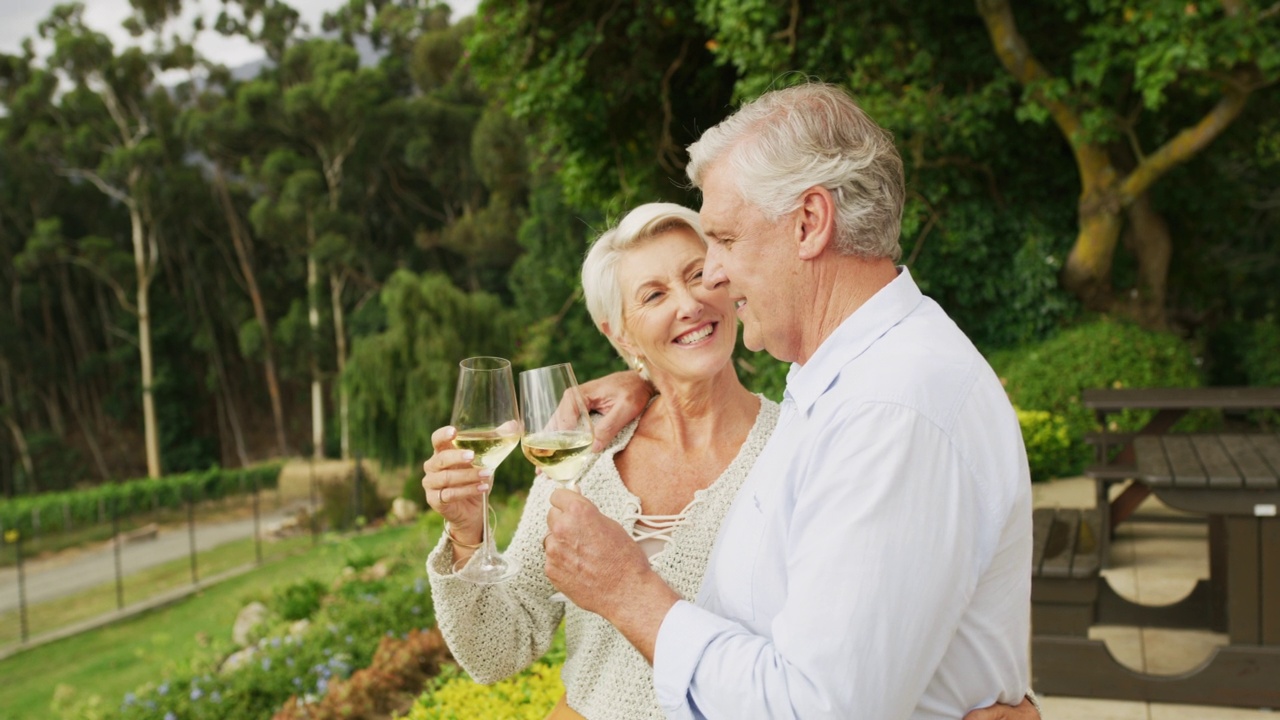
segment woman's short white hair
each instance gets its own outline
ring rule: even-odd
[[[619,220],[617,224],[600,235],[588,251],[582,267],[582,286],[587,308],[595,325],[603,332],[606,322],[611,333],[618,334],[622,331],[623,292],[620,277],[620,267],[626,251],[647,240],[677,229],[688,229],[706,243],[696,211],[671,203],[648,203],[636,207]],[[630,366],[634,362],[613,339],[609,338],[615,349]]]
[[[837,207],[836,246],[843,254],[897,260],[902,256],[899,235],[905,194],[902,161],[890,134],[871,119],[842,88],[824,83],[810,83],[766,93],[707,131],[689,149],[688,177],[699,188],[713,163],[728,162],[741,196],[770,219],[776,219],[798,207],[802,192],[814,186],[823,186],[832,193]]]

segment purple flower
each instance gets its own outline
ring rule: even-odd
[[[177,720],[177,716],[171,711],[168,711],[164,716],[164,720]]]
[[[263,671],[269,671],[271,666],[271,658],[267,657],[268,658],[263,658],[261,662],[261,666]]]
[[[192,687],[190,694],[190,699],[193,701],[198,701],[203,695],[203,691],[197,687]]]
[[[157,689],[158,694],[162,696],[167,694],[169,690],[169,684],[166,682],[160,685]]]

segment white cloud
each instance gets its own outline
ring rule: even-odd
[[[186,11],[180,24],[173,28],[183,35],[189,34],[191,21],[202,12],[209,28],[198,38],[197,47],[205,56],[232,67],[262,58],[262,52],[242,38],[226,38],[210,29],[222,3],[218,0],[185,0]],[[42,54],[48,51],[48,45],[38,40],[37,24],[46,17],[55,5],[67,0],[0,0],[0,53],[18,54],[24,38],[37,40],[37,52]],[[130,14],[129,0],[87,0],[85,14],[86,24],[108,35],[116,46],[138,44],[120,25]],[[342,5],[345,0],[293,0],[289,3],[299,11],[305,23],[314,31],[318,30],[323,14]],[[474,13],[479,0],[449,0],[454,19]]]

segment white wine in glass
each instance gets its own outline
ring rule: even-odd
[[[593,429],[590,416],[570,364],[564,363],[522,372],[520,376],[522,416],[525,430],[521,443],[525,457],[551,479],[567,489],[574,489],[578,480],[597,454],[591,452]]]
[[[471,465],[493,470],[506,458],[521,437],[522,429],[517,411],[511,366],[508,360],[495,357],[475,357],[462,360],[451,423],[456,430],[454,446],[475,452]],[[467,561],[453,568],[457,577],[479,584],[492,584],[510,580],[518,571],[520,566],[497,551],[489,518],[489,492],[482,495],[482,510],[484,517],[482,545]]]

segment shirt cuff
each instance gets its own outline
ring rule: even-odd
[[[680,600],[675,603],[666,614],[660,627],[655,644],[653,665],[655,693],[660,706],[669,720],[692,720],[694,716],[690,706],[688,690],[699,659],[708,638],[698,639],[698,609],[688,601]]]
[[[741,626],[693,604],[682,600],[675,603],[665,616],[658,632],[654,650],[654,684],[656,697],[668,720],[691,720],[704,717],[691,696],[694,677],[707,649],[717,638],[725,633],[742,632]]]

